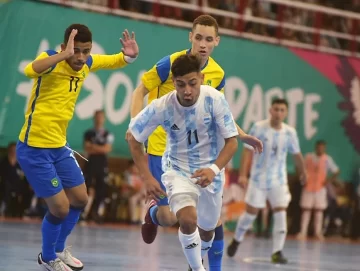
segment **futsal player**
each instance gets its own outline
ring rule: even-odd
[[[25,115],[25,122],[20,133],[16,151],[18,160],[28,180],[37,196],[45,199],[49,210],[42,221],[42,251],[38,256],[38,263],[43,270],[55,271],[82,270],[83,263],[71,255],[69,249],[64,247],[66,240],[78,221],[81,212],[87,203],[88,197],[83,175],[74,155],[67,142],[66,133],[69,122],[73,116],[76,102],[85,79],[91,71],[121,68],[134,61],[139,52],[134,33],[130,36],[127,30],[123,31],[122,46],[122,52],[112,55],[92,55],[92,33],[86,25],[74,24],[65,29],[64,40],[60,51],[49,50],[40,54],[36,59],[25,67],[26,76],[34,78],[34,82],[31,95]]]
[[[201,72],[204,76],[203,84],[211,86],[218,91],[224,92],[225,80],[225,75],[223,70],[215,60],[210,57],[215,47],[219,45],[220,40],[217,21],[211,15],[201,15],[194,20],[192,30],[189,34],[189,40],[192,46],[191,49],[180,51],[164,57],[157,62],[151,69],[144,74],[140,84],[133,93],[131,108],[131,117],[134,118],[142,110],[144,97],[149,93],[149,103],[156,99],[161,97],[174,90],[174,86],[171,73],[171,67],[174,60],[181,55],[192,54],[196,54],[200,56],[201,62]],[[163,197],[157,202],[151,201],[141,230],[144,242],[150,244],[155,240],[157,233],[158,226],[173,226],[177,221],[175,215],[170,211],[167,197]],[[153,175],[163,190],[165,190],[164,186],[161,182],[161,176],[163,173],[161,161],[165,150],[167,135],[163,128],[159,126],[149,137],[147,144],[148,161],[150,170]],[[215,237],[213,245],[208,255],[210,271],[217,271],[221,270],[221,266],[224,244],[224,239],[223,227],[220,220],[214,233]],[[242,141],[254,146],[261,151],[262,143],[257,139],[247,135],[238,127],[239,136]]]
[[[190,267],[195,271],[203,271],[202,258],[211,247],[214,239],[214,231],[220,217],[224,179],[224,168],[237,150],[237,129],[228,105],[223,95],[210,86],[201,85],[205,76],[201,73],[202,62],[198,57],[190,54],[183,54],[174,60],[171,67],[172,79],[176,90],[158,99],[154,100],[132,119],[129,128],[130,133],[129,144],[132,156],[146,184],[148,194],[156,199],[165,195],[165,190],[161,188],[154,175],[150,172],[143,150],[142,144],[159,125],[167,132],[167,148],[163,160],[165,172],[161,177],[162,182],[166,188],[169,198],[170,209],[176,216],[180,225],[178,233],[180,242]]]
[[[245,198],[246,205],[246,209],[243,215],[238,220],[234,237],[227,250],[228,256],[233,257],[237,250],[239,245],[243,240],[246,232],[252,225],[257,216],[258,210],[266,207],[266,201],[268,200],[272,208],[274,221],[273,232],[273,249],[271,258],[272,262],[283,264],[288,263],[282,252],[286,238],[287,228],[286,210],[290,201],[291,197],[288,186],[286,160],[288,152],[292,154],[301,179],[305,180],[306,174],[303,157],[300,151],[299,142],[296,130],[283,122],[288,114],[288,104],[286,100],[282,99],[274,99],[270,111],[270,118],[255,123],[251,129],[250,134],[259,138],[264,144],[264,151],[260,154],[254,154],[252,147],[248,146],[244,149],[240,167],[240,178],[244,187],[248,185]],[[249,163],[251,163],[250,180],[247,179],[248,173]]]

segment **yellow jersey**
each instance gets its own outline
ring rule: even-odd
[[[148,99],[149,104],[153,100],[165,95],[175,89],[172,79],[171,72],[171,66],[174,60],[178,57],[185,54],[190,53],[190,50],[183,50],[164,57],[160,60],[148,71],[142,76],[142,82],[146,88],[150,91]],[[208,60],[202,68],[202,72],[204,75],[204,84],[211,86],[222,92],[225,85],[225,74],[222,68],[210,56]],[[158,156],[162,156],[166,147],[166,132],[160,125],[149,137],[147,143],[147,153]]]
[[[19,137],[20,141],[32,147],[45,148],[58,148],[66,145],[66,133],[69,122],[72,119],[77,99],[84,81],[90,71],[95,71],[101,69],[110,69],[121,68],[127,65],[124,59],[123,53],[112,55],[90,55],[86,63],[80,71],[74,71],[65,60],[58,63],[41,74],[36,73],[32,67],[32,62],[25,67],[25,75],[31,78],[35,78],[30,98],[25,115],[25,122],[21,130]],[[53,50],[49,50],[40,54],[35,60],[41,59],[59,53]]]

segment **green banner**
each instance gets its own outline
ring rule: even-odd
[[[105,110],[107,121],[106,126],[115,136],[113,155],[129,157],[129,150],[124,138],[129,121],[129,110],[132,91],[137,85],[143,72],[148,69],[164,55],[190,47],[187,30],[132,20],[114,16],[98,14],[36,2],[18,0],[0,5],[0,35],[2,44],[0,48],[0,61],[2,65],[0,101],[0,145],[5,146],[11,141],[16,141],[24,119],[24,112],[30,93],[32,82],[23,75],[23,68],[41,52],[48,49],[59,48],[65,28],[73,22],[87,24],[93,33],[93,53],[113,54],[120,50],[119,38],[125,28],[135,32],[140,48],[140,55],[137,61],[124,69],[113,71],[101,71],[92,74],[86,79],[77,104],[75,113],[68,130],[68,141],[74,149],[82,151],[82,139],[84,131],[92,126],[92,117],[95,110],[101,108]],[[339,107],[341,103],[354,100],[346,96],[341,90],[336,77],[333,73],[326,71],[332,64],[334,69],[339,68],[330,60],[324,60],[328,56],[314,53],[314,57],[307,59],[306,52],[229,37],[222,37],[220,44],[214,52],[214,57],[226,72],[227,80],[225,92],[235,118],[241,127],[248,130],[254,122],[267,117],[270,101],[275,97],[285,97],[290,101],[288,123],[297,128],[303,153],[312,151],[316,140],[325,139],[328,143],[328,151],[341,168],[343,178],[349,181],[359,160],[360,147],[356,145],[356,134],[360,139],[360,122],[354,121],[355,129],[348,129],[344,122],[356,113],[354,102],[349,110],[344,107]],[[354,77],[342,80],[347,82],[357,78],[356,65],[345,58],[339,58],[338,62],[345,68],[344,60],[349,62],[348,69],[355,70]],[[315,57],[326,63],[324,70],[309,60]],[[238,168],[239,154],[233,160],[233,167]],[[292,163],[290,159],[289,166],[292,171]]]

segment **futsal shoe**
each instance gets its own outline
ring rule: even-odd
[[[81,261],[74,257],[72,255],[70,251],[70,247],[66,247],[63,252],[59,253],[56,253],[57,257],[74,271],[78,271],[82,270],[84,266]]]
[[[271,259],[272,263],[279,264],[287,264],[288,262],[288,261],[283,255],[281,251],[279,251],[272,254]]]
[[[233,257],[236,253],[239,245],[241,243],[239,242],[234,239],[233,238],[230,244],[227,249],[227,254],[229,257]]]
[[[41,252],[38,256],[38,265],[41,266],[42,270],[51,271],[72,271],[72,269],[65,264],[65,263],[60,260],[62,259],[57,258],[54,260],[48,262],[44,262],[42,258],[42,254]]]
[[[192,268],[190,266],[189,264],[188,271],[192,271]],[[203,265],[203,261],[202,259],[202,263]],[[207,269],[205,268],[204,268],[205,270]]]
[[[156,201],[152,200],[149,202],[149,206],[143,223],[141,227],[141,231],[143,240],[145,243],[150,244],[155,240],[157,233],[158,227],[159,226],[154,223],[153,222],[150,215],[150,209],[154,206],[156,205]]]

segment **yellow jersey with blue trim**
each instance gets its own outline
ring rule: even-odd
[[[32,62],[27,65],[24,71],[26,76],[34,79],[33,85],[25,116],[25,122],[21,130],[19,137],[20,141],[32,147],[45,148],[59,148],[66,145],[66,133],[69,122],[73,116],[76,102],[85,79],[91,71],[95,71],[101,69],[112,69],[121,68],[127,65],[124,59],[123,53],[111,55],[90,55],[83,67],[78,71],[74,71],[65,60],[58,63],[41,74],[36,73],[32,67]],[[35,60],[42,59],[58,53],[57,51],[52,50],[48,50],[41,53]]]
[[[179,56],[191,53],[190,49],[186,50],[180,51],[164,57],[160,60],[148,71],[142,76],[142,82],[147,89],[149,90],[148,103],[151,103],[152,101],[169,93],[175,89],[172,79],[171,70],[171,66],[174,60]],[[211,86],[219,91],[224,92],[225,80],[225,75],[224,71],[220,66],[213,58],[209,57],[205,65],[203,66],[201,71],[204,75],[204,80],[203,84]],[[147,141],[147,153],[158,156],[162,156],[165,151],[166,145],[166,132],[160,125],[149,137]]]

